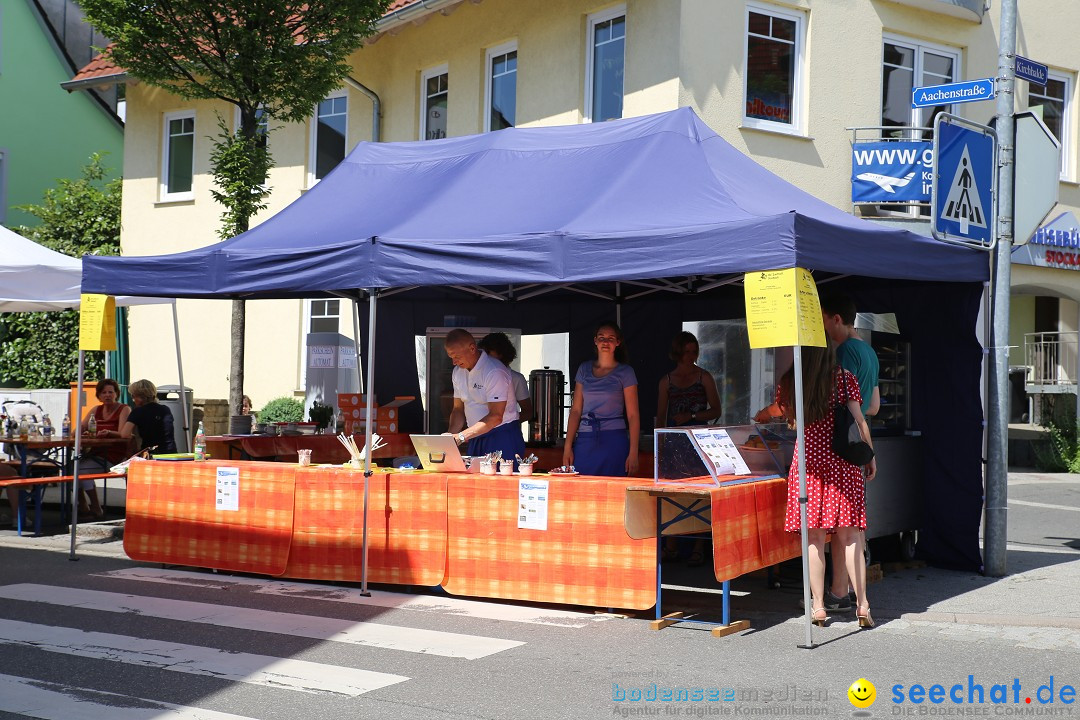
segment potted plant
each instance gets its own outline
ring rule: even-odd
[[[309,420],[316,423],[317,427],[317,431],[321,432],[333,421],[334,415],[334,407],[329,405],[322,404],[315,400],[309,412]]]

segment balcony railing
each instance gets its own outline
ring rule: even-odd
[[[1080,333],[1075,332],[1047,332],[1027,333],[1024,337],[1025,354],[1027,369],[1026,388],[1028,393],[1077,393],[1078,353],[1078,344]]]

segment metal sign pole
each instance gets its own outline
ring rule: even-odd
[[[1001,10],[996,129],[999,143],[997,174],[997,216],[993,225],[996,236],[991,273],[991,335],[990,339],[991,367],[987,408],[987,452],[984,551],[984,568],[987,575],[999,577],[1006,573],[1007,503],[1008,370],[1011,267],[1011,252],[1013,248],[1014,134],[1014,103],[1017,0],[1001,0]]]

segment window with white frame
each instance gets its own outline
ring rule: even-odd
[[[622,117],[624,90],[626,11],[625,4],[588,17],[588,47],[586,66],[585,121],[590,122],[599,122]]]
[[[933,128],[934,119],[940,112],[951,112],[952,104],[921,108],[911,108],[912,92],[915,87],[933,86],[957,81],[961,58],[959,50],[936,46],[896,37],[885,37],[883,48],[881,125],[895,130],[885,129],[882,136],[891,138],[932,139],[932,129],[921,133],[908,130],[913,127]]]
[[[256,132],[264,135],[268,134],[268,116],[262,107],[256,108]],[[234,125],[236,129],[239,129],[241,122],[240,109],[237,107],[234,114]]]
[[[181,200],[192,199],[195,123],[195,111],[182,111],[164,115],[163,157],[162,161],[161,200]]]
[[[346,151],[347,135],[348,104],[345,92],[341,91],[323,100],[318,104],[313,122],[311,149],[311,166],[309,170],[309,185],[313,185],[327,175],[344,159]]]
[[[448,65],[443,65],[426,71],[421,75],[421,97],[420,140],[426,140],[440,139],[447,137],[448,121]]]
[[[763,5],[749,4],[747,10],[744,85],[744,122],[746,126],[790,132],[803,130],[800,109],[803,81],[804,32],[805,18],[802,14],[784,11]]]
[[[517,42],[512,42],[488,49],[486,66],[488,71],[486,94],[486,102],[485,131],[498,130],[516,126],[517,60]]]
[[[334,299],[332,300],[311,300],[310,303],[308,332],[314,333],[319,332],[338,332],[340,317],[340,300]]]
[[[1054,72],[1049,72],[1046,87],[1030,84],[1028,104],[1030,110],[1041,109],[1041,116],[1047,127],[1058,140],[1061,146],[1061,177],[1067,177],[1069,173],[1070,144],[1069,140],[1071,116],[1070,110],[1072,93],[1072,80],[1069,76]]]

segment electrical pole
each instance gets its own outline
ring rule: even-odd
[[[1014,108],[1017,0],[1001,0],[1001,12],[997,86],[996,127],[998,143],[997,193],[995,228],[996,242],[992,253],[990,363],[987,421],[987,459],[985,482],[985,513],[984,560],[985,574],[997,578],[1006,573],[1007,513],[1008,376],[1011,257],[1013,246],[1014,194]]]

